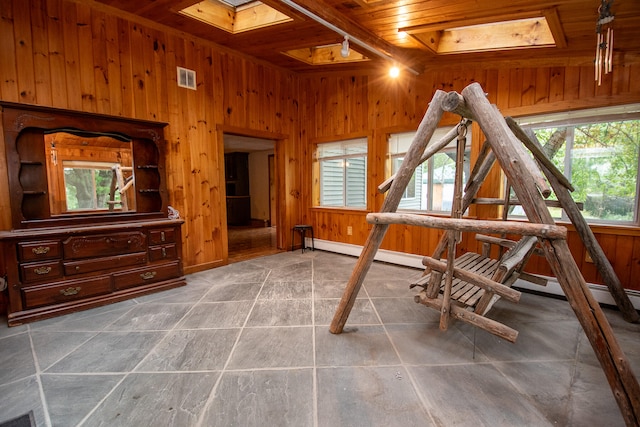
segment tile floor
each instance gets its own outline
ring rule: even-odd
[[[0,326],[0,422],[33,410],[38,426],[410,426],[620,426],[624,424],[600,366],[571,309],[565,301],[525,293],[518,305],[499,300],[490,315],[521,331],[515,345],[456,321],[447,332],[438,331],[436,311],[414,303],[408,285],[422,271],[374,262],[342,335],[329,334],[328,326],[356,259],[321,251],[296,251],[250,260],[187,276],[188,286],[100,308],[11,328]],[[640,371],[640,325],[626,324],[615,310],[605,310],[636,373]]]

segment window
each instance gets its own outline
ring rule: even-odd
[[[316,166],[314,170],[317,175],[315,181],[319,183],[319,193],[316,198],[315,205],[326,207],[337,207],[366,208],[367,160],[367,138],[362,138],[335,142],[318,144],[316,151]]]
[[[540,143],[544,145],[555,134],[565,137],[560,139],[565,141],[552,159],[558,168],[568,177],[575,189],[572,196],[575,201],[583,204],[582,214],[588,222],[619,223],[638,224],[638,168],[640,141],[640,105],[609,109],[600,109],[574,113],[567,113],[564,118],[553,117],[527,119],[523,127],[529,127],[534,131]],[[556,218],[568,220],[561,208],[550,208],[551,214]],[[511,215],[524,215],[521,207],[515,207]]]
[[[451,212],[454,192],[456,145],[456,138],[450,144],[417,168],[406,188],[398,208],[400,210],[408,210],[442,212]],[[405,155],[413,140],[416,132],[393,134],[389,136],[388,140],[391,174],[395,174],[401,165]],[[439,141],[452,127],[438,128],[434,133],[431,140],[433,142]],[[463,181],[465,182],[469,175],[469,160],[470,152],[467,146],[465,154]],[[471,135],[467,133],[467,145]]]
[[[114,174],[111,168],[117,165],[111,163],[97,162],[71,161],[63,161],[66,204],[68,211],[83,210],[109,209],[109,203],[121,204],[120,191],[112,191],[112,183]]]

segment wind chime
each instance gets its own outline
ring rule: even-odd
[[[611,13],[611,6],[614,0],[601,0],[601,4],[598,9],[598,20],[596,26],[597,41],[595,61],[595,79],[600,86],[603,74],[606,74],[612,71],[613,49],[613,32],[612,23],[615,17]]]

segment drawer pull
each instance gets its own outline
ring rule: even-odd
[[[68,288],[60,290],[60,294],[61,294],[64,296],[70,296],[75,295],[79,293],[81,289],[81,287],[68,287]]]
[[[152,279],[156,276],[156,272],[154,271],[150,272],[141,273],[140,276],[143,280],[147,280]]]
[[[167,254],[166,253],[166,248],[163,247],[161,251],[162,253],[162,257],[165,258],[166,258]]]
[[[36,255],[43,255],[48,253],[49,252],[51,248],[47,246],[38,246],[40,247],[32,248],[32,252]]]
[[[48,267],[40,267],[36,268],[33,270],[35,274],[41,275],[45,275],[51,272],[51,267],[47,266]]]
[[[164,242],[166,241],[165,233],[163,230],[161,233],[161,241]]]

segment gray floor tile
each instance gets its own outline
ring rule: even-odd
[[[215,373],[166,373],[160,374],[134,373],[127,376],[124,380],[100,405],[87,419],[84,425],[91,426],[152,426],[156,427],[169,426],[191,426],[196,424],[198,417],[202,414],[205,404],[219,374]]]
[[[555,320],[576,320],[575,314],[566,300],[548,297],[539,298],[541,297],[530,293],[522,292],[519,303],[514,303],[504,300],[498,300],[489,313],[491,318],[512,318],[522,322],[552,321]]]
[[[367,274],[367,278],[379,280],[389,280],[395,282],[401,287],[408,286],[410,283],[423,275],[424,270],[396,265],[383,262],[375,261],[371,266]]]
[[[36,374],[36,368],[32,352],[30,339],[28,333],[23,333],[0,339],[0,384],[3,384],[21,379]]]
[[[47,369],[48,373],[84,373],[99,372],[112,373],[127,372],[133,369],[163,337],[164,333],[160,332],[102,332],[91,339],[63,359]]]
[[[80,422],[113,388],[117,383],[123,379],[125,375],[42,375],[42,385],[51,420],[52,426],[73,426]]]
[[[267,299],[271,300],[276,299],[308,299],[312,297],[311,288],[311,281],[290,281],[278,282],[268,281],[263,287],[260,293],[259,298],[260,300]]]
[[[403,362],[410,365],[426,365],[472,363],[484,362],[488,359],[480,351],[475,351],[473,341],[454,328],[450,328],[446,331],[439,330],[439,324],[398,324],[386,326],[387,331]]]
[[[347,320],[347,325],[369,325],[380,324],[380,321],[371,303],[368,299],[356,299]],[[329,325],[332,321],[340,301],[339,299],[321,299],[315,301],[315,325]]]
[[[253,308],[247,324],[248,327],[257,326],[291,326],[312,325],[312,301],[309,299],[297,299],[295,300],[258,300]]]
[[[0,423],[6,421],[14,419],[27,413],[33,410],[35,422],[37,426],[46,426],[46,417],[43,405],[37,378],[34,376],[30,376],[6,385],[0,385]]]
[[[623,425],[622,417],[595,354],[567,301],[524,293],[518,305],[499,300],[488,316],[520,331],[517,343],[511,344],[460,321],[452,322],[447,332],[438,330],[439,312],[414,302],[407,284],[423,271],[376,262],[368,273],[342,334],[332,335],[328,329],[357,258],[320,251],[287,252],[187,275],[188,286],[13,328],[0,325],[0,422],[33,410],[39,426],[74,425],[86,418],[82,426],[197,425],[393,426],[436,425],[544,426]],[[635,373],[640,372],[640,327],[623,321],[618,311],[604,310]],[[70,396],[77,404],[68,405]]]
[[[170,332],[149,354],[136,369],[136,371],[190,371],[221,370],[224,366],[241,329],[214,329],[212,330],[179,330]]]
[[[506,320],[502,323],[517,330],[519,334],[515,343],[508,342],[463,322],[456,322],[455,326],[471,339],[475,336],[476,348],[487,356],[490,360],[499,361],[510,361],[557,360],[567,360],[575,358],[579,334],[581,330],[579,324],[574,320],[526,323],[510,322]]]
[[[625,424],[612,392],[608,385],[605,375],[600,367],[582,364],[578,364],[572,389],[570,404],[568,411],[570,418],[568,425],[583,426],[600,426],[623,427]]]
[[[250,301],[231,301],[233,302],[201,303],[195,305],[192,309],[177,326],[177,329],[227,328],[233,328],[243,326],[254,302]]]
[[[71,331],[67,332],[47,331],[33,331],[31,335],[35,352],[40,369],[45,370],[53,364],[76,349],[91,338],[97,334],[97,332],[75,332]]]
[[[266,281],[272,282],[295,281],[312,281],[312,260],[303,260],[301,262],[280,267],[273,267]]]
[[[545,361],[543,362],[521,362],[495,363],[496,368],[509,379],[519,392],[535,405],[552,425],[563,426],[571,425],[568,411],[572,394],[572,387],[575,365],[574,361],[563,361],[557,362]]]
[[[313,366],[313,336],[311,327],[278,327],[276,328],[253,328],[244,330],[234,350],[227,369],[245,369],[305,367]]]
[[[378,279],[369,278],[364,281],[364,287],[370,297],[394,297],[399,298],[404,297],[413,298],[414,295],[417,295],[421,288],[417,287],[412,289],[410,287],[411,281],[405,280],[400,281],[397,279]]]
[[[0,315],[0,339],[5,338],[9,336],[17,335],[28,331],[28,325],[20,325],[12,327],[8,327],[7,322],[7,317],[3,315]]]
[[[313,279],[316,281],[337,281],[346,284],[350,278],[352,274],[356,260],[354,260],[347,263],[322,263],[324,264],[316,263],[314,266]]]
[[[313,387],[313,371],[309,369],[295,369],[291,370],[272,370],[237,372],[225,372],[217,389],[213,402],[208,408],[204,416],[202,425],[213,427],[241,426],[246,427],[279,426],[304,427],[313,425]]]
[[[433,424],[413,388],[404,368],[400,367],[375,367],[363,368],[317,368],[318,386],[318,426],[323,427],[345,426],[354,427],[389,427],[429,426]]]
[[[125,330],[167,330],[171,329],[178,323],[191,307],[191,304],[175,304],[155,303],[138,304],[115,322],[108,326],[106,330],[120,331]]]
[[[326,280],[314,279],[314,298],[325,298],[340,299],[343,295],[346,287],[347,281],[345,280]],[[359,298],[368,298],[368,296],[364,289],[365,288],[361,288],[356,297]]]
[[[473,365],[439,366],[421,366],[408,368],[415,379],[419,389],[427,403],[427,408],[439,425],[471,426],[502,426],[506,427],[521,426],[549,426],[553,425],[544,414],[531,403],[526,395],[521,395],[501,373],[489,364],[477,364]]]
[[[216,302],[239,301],[254,301],[262,286],[262,282],[245,283],[227,282],[229,283],[213,284],[209,290],[203,298],[201,302]]]
[[[372,298],[373,303],[384,324],[403,323],[428,323],[439,322],[439,312],[416,302],[411,298]]]
[[[137,305],[134,300],[129,300],[118,303],[95,308],[32,323],[29,326],[31,330],[56,331],[102,331],[115,321]]]
[[[364,366],[395,365],[401,363],[382,326],[358,326],[356,327],[348,327],[340,334],[333,334],[325,327],[316,327],[316,366]]]
[[[242,263],[237,263],[214,269],[207,271],[206,279],[212,284],[219,285],[227,283],[262,283],[270,273],[270,269],[250,262],[246,262]]]
[[[199,301],[208,290],[209,283],[207,287],[190,285],[146,295],[136,298],[137,302],[142,304],[155,302],[162,303],[170,303],[174,304],[181,303],[194,303]]]

